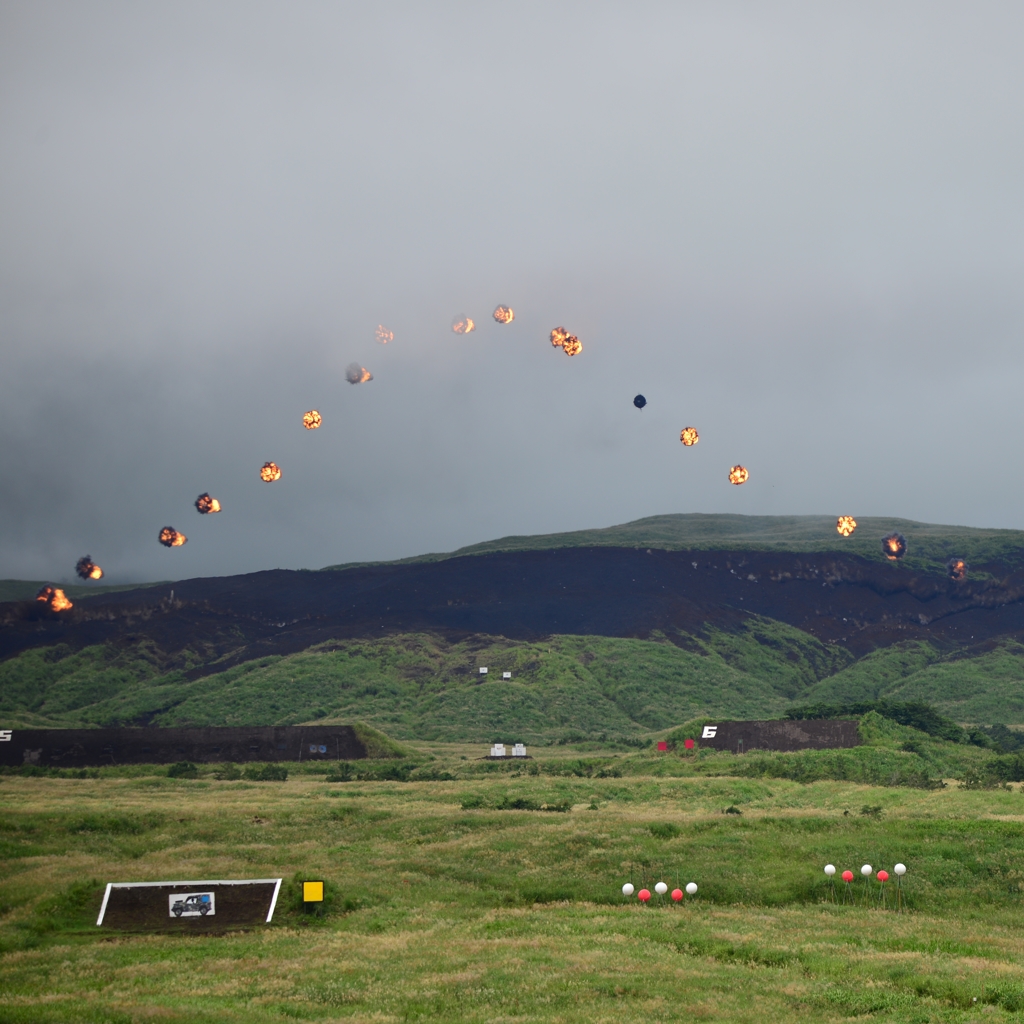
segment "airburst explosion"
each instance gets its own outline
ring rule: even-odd
[[[838,516],[836,528],[838,533],[844,537],[848,537],[852,535],[857,528],[857,524],[855,520],[852,516]]]
[[[736,485],[740,485],[746,482],[749,478],[749,473],[745,466],[739,465],[735,465],[730,469],[728,477],[730,483]]]
[[[279,481],[282,476],[282,472],[279,466],[271,460],[264,463],[260,470],[260,477],[263,482],[272,482]]]
[[[497,322],[503,324],[508,324],[514,320],[514,312],[511,307],[503,305],[499,305],[495,310],[493,314],[493,319]]]
[[[561,347],[566,354],[573,357],[582,351],[583,347],[578,337],[569,333],[565,327],[560,326],[553,329],[550,333],[550,340],[553,347]]]
[[[90,555],[85,555],[77,561],[75,569],[77,575],[84,580],[98,580],[104,577],[104,573],[101,567],[93,562]]]
[[[394,340],[394,333],[382,325],[378,325],[375,332],[375,340],[381,344],[386,344]]]
[[[689,426],[682,429],[680,433],[680,440],[683,445],[687,447],[691,447],[697,444],[699,440],[699,435],[696,428]]]
[[[160,531],[158,537],[159,543],[168,548],[183,546],[187,541],[187,537],[182,533],[169,526],[165,526]]]
[[[322,423],[322,417],[318,410],[313,409],[304,413],[302,419],[303,425],[306,430],[314,430],[319,428]]]
[[[468,317],[457,317],[452,323],[452,331],[457,334],[467,334],[475,330],[475,321]]]
[[[353,385],[367,382],[373,379],[372,374],[358,363],[354,362],[346,367],[345,375],[348,382]]]
[[[215,498],[211,497],[209,493],[205,492],[198,496],[194,503],[195,507],[200,514],[212,514],[221,512],[221,503]]]

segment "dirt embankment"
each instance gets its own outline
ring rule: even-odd
[[[940,646],[973,646],[1024,630],[1024,571],[993,579],[961,582],[859,558],[782,552],[684,551],[602,548],[576,548],[460,557],[436,563],[362,567],[339,572],[275,571],[177,582],[167,587],[106,594],[76,601],[72,611],[55,615],[34,601],[0,605],[0,658],[30,647],[64,642],[75,648],[94,643],[148,639],[165,653],[189,648],[205,661],[228,655],[230,661],[298,650],[333,638],[370,638],[396,632],[431,631],[455,637],[481,633],[528,640],[556,633],[646,637],[654,631],[698,633],[708,626],[733,630],[749,615],[767,616],[805,630],[822,641],[841,644],[857,655],[902,640],[926,639]],[[189,674],[204,675],[207,669],[196,666]]]

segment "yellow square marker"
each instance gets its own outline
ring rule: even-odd
[[[303,902],[322,902],[324,899],[324,881],[303,881]]]

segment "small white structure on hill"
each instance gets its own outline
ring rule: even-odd
[[[484,675],[488,674],[488,667],[480,667],[479,670],[479,674]]]
[[[496,743],[492,746],[489,757],[506,757],[506,749],[504,744],[500,743]]]
[[[512,757],[526,757],[526,749],[524,743],[516,743],[513,748]]]
[[[505,679],[510,679],[512,678],[512,674],[510,671],[506,671],[502,673],[502,678]]]

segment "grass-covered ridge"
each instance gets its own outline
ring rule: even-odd
[[[496,740],[550,741],[573,736],[635,741],[702,715],[731,719],[781,717],[794,704],[865,702],[881,699],[927,702],[961,723],[989,725],[1024,723],[1024,646],[1009,640],[968,657],[964,651],[942,652],[924,643],[898,644],[857,659],[839,645],[826,645],[800,630],[772,620],[751,617],[736,633],[708,629],[701,635],[656,636],[646,640],[592,636],[555,636],[537,643],[480,635],[456,643],[431,634],[402,634],[374,640],[332,641],[292,655],[260,658],[193,680],[185,673],[202,663],[201,652],[182,651],[171,664],[147,644],[98,645],[75,652],[64,646],[32,649],[0,664],[0,726],[207,725],[287,725],[314,721],[363,722],[399,739],[489,742]]]
[[[93,647],[74,653],[59,648],[33,649],[0,664],[0,712],[11,724],[90,725],[132,724],[177,725],[295,724],[313,720],[364,721],[398,738],[488,741],[514,733],[528,743],[572,734],[629,736],[667,728],[706,710],[735,717],[777,716],[824,674],[846,664],[850,656],[780,622],[751,619],[737,635],[711,631],[704,638],[684,637],[685,648],[665,639],[643,640],[559,635],[535,644],[481,636],[457,644],[424,633],[401,635],[374,641],[337,641],[284,657],[266,657],[190,682],[181,670],[161,673],[150,652],[133,648]]]
[[[670,550],[769,550],[846,553],[884,561],[880,546],[881,537],[895,530],[906,535],[910,549],[904,563],[919,569],[940,570],[954,553],[972,563],[1002,562],[1015,565],[1024,560],[1024,531],[965,527],[923,523],[894,517],[857,517],[858,527],[852,538],[842,538],[836,531],[836,516],[758,516],[690,513],[653,516],[611,527],[545,535],[510,536],[465,547],[449,553],[428,554],[386,563],[395,565],[496,552],[543,550],[568,547],[647,547]],[[329,570],[345,569],[366,562],[325,567]]]

